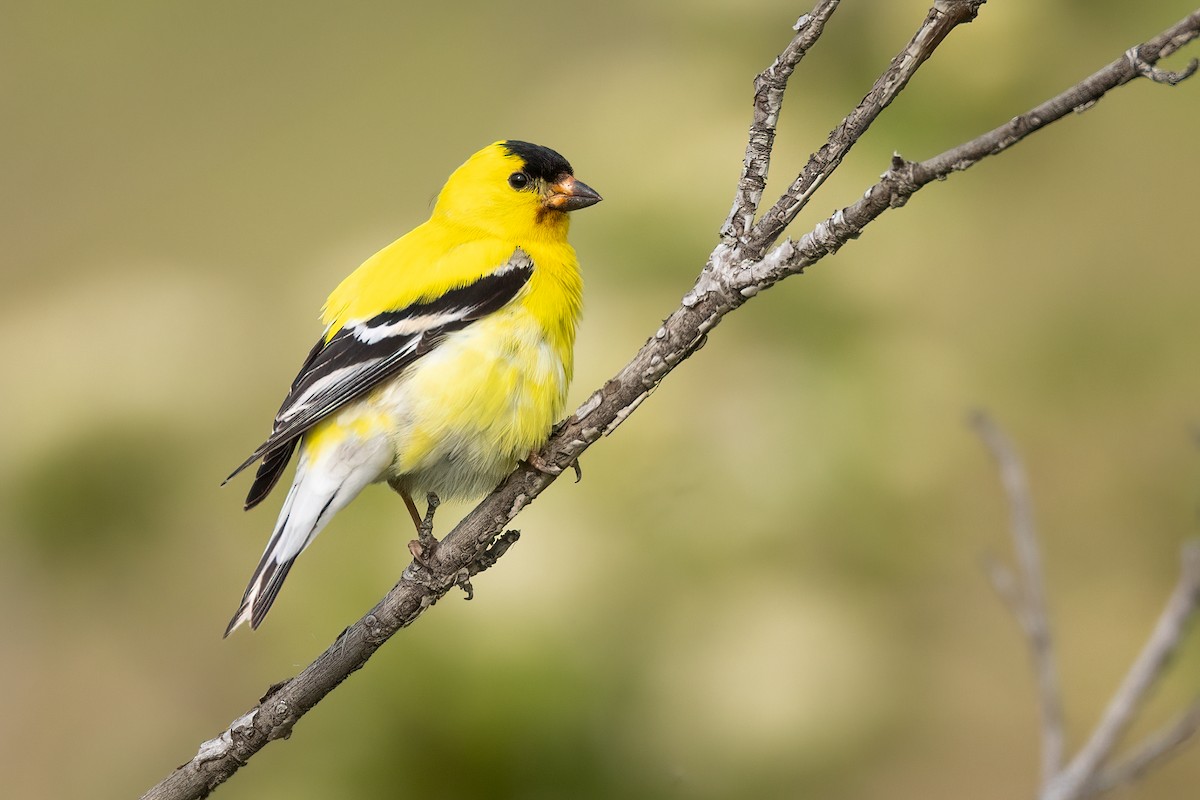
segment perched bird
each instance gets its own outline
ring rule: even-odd
[[[554,422],[562,415],[573,370],[573,348],[583,289],[575,251],[568,242],[569,212],[599,203],[601,196],[574,177],[571,165],[553,149],[510,139],[488,145],[455,170],[439,194],[430,219],[368,259],[333,291],[323,307],[324,334],[306,358],[274,421],[271,435],[229,478],[261,459],[244,507],[252,508],[268,496],[298,448],[298,466],[270,539],[225,635],[247,621],[256,629],[271,606],[294,561],[334,516],[369,484],[385,480],[403,498],[419,532],[422,526],[413,495],[464,498],[482,495],[546,442]]]

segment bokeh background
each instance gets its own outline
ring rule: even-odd
[[[1035,704],[1023,642],[979,567],[985,554],[1007,555],[1006,508],[993,465],[964,422],[970,408],[990,408],[1026,456],[1041,528],[1073,746],[1078,744],[1140,646],[1176,577],[1179,543],[1197,533],[1200,315],[1196,241],[1200,78],[1171,89],[1142,81],[890,212],[836,256],[747,304],[614,435],[586,454],[583,483],[559,482],[519,519],[524,538],[477,586],[474,602],[450,596],[218,792],[220,797],[663,798],[1029,798],[1038,772]],[[407,516],[388,490],[368,490],[301,559],[264,628],[220,639],[273,522],[279,499],[243,514],[244,479],[222,490],[220,481],[265,435],[278,401],[319,330],[316,315],[327,290],[366,256],[423,219],[446,174],[494,138],[524,138],[558,148],[607,200],[577,216],[572,236],[585,264],[587,314],[579,339],[575,404],[623,364],[692,283],[728,210],[742,154],[752,76],[775,56],[807,2],[412,3],[8,3],[0,27],[1,341],[5,342],[0,460],[1,766],[7,796],[27,798],[136,797],[247,709],[270,684],[297,672],[392,585],[406,561]],[[987,5],[978,21],[954,33],[813,202],[794,234],[861,194],[896,152],[923,159],[1023,112],[1191,11],[1190,1],[1015,0]],[[847,1],[793,81],[778,140],[773,189],[792,175],[915,29],[928,3]],[[1138,730],[1148,731],[1197,692],[1200,646],[1194,635]],[[1121,797],[1185,798],[1200,784],[1200,749],[1194,748]]]

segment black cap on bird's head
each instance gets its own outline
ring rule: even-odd
[[[547,209],[564,212],[585,208],[601,201],[601,196],[587,185],[575,179],[571,165],[563,156],[550,148],[518,140],[505,140],[502,145],[506,153],[521,159],[524,166],[522,172],[530,179],[545,186],[547,190],[544,204]]]
[[[573,169],[569,162],[559,153],[549,148],[527,142],[516,140],[505,140],[503,144],[504,150],[510,155],[519,157],[524,163],[525,172],[531,177],[544,180],[548,183],[552,182],[562,174],[573,174]]]

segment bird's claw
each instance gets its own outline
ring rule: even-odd
[[[417,539],[412,539],[407,544],[407,548],[414,561],[423,567],[428,569],[430,566],[427,561],[427,557],[432,555],[433,548],[425,545]]]
[[[538,471],[547,474],[555,476],[561,474],[563,468],[552,462],[545,459],[536,451],[531,451],[524,461]]]
[[[537,451],[532,451],[524,461],[538,471],[556,477],[564,472],[564,468],[553,462],[545,459]],[[575,473],[577,483],[581,480],[582,474],[578,459],[575,459],[569,466]]]

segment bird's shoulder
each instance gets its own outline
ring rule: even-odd
[[[435,217],[375,253],[338,285],[325,303],[323,321],[330,336],[348,323],[372,318],[380,314],[435,300],[449,291],[469,285],[505,267],[519,246],[530,256],[537,274],[533,289],[540,295],[553,295],[543,302],[576,308],[582,288],[575,251],[565,242],[508,239]]]
[[[366,320],[383,313],[434,300],[452,290],[466,286],[506,266],[519,244],[440,222],[435,219],[423,224],[374,254],[339,284],[326,301],[323,320],[331,333],[351,321]]]

